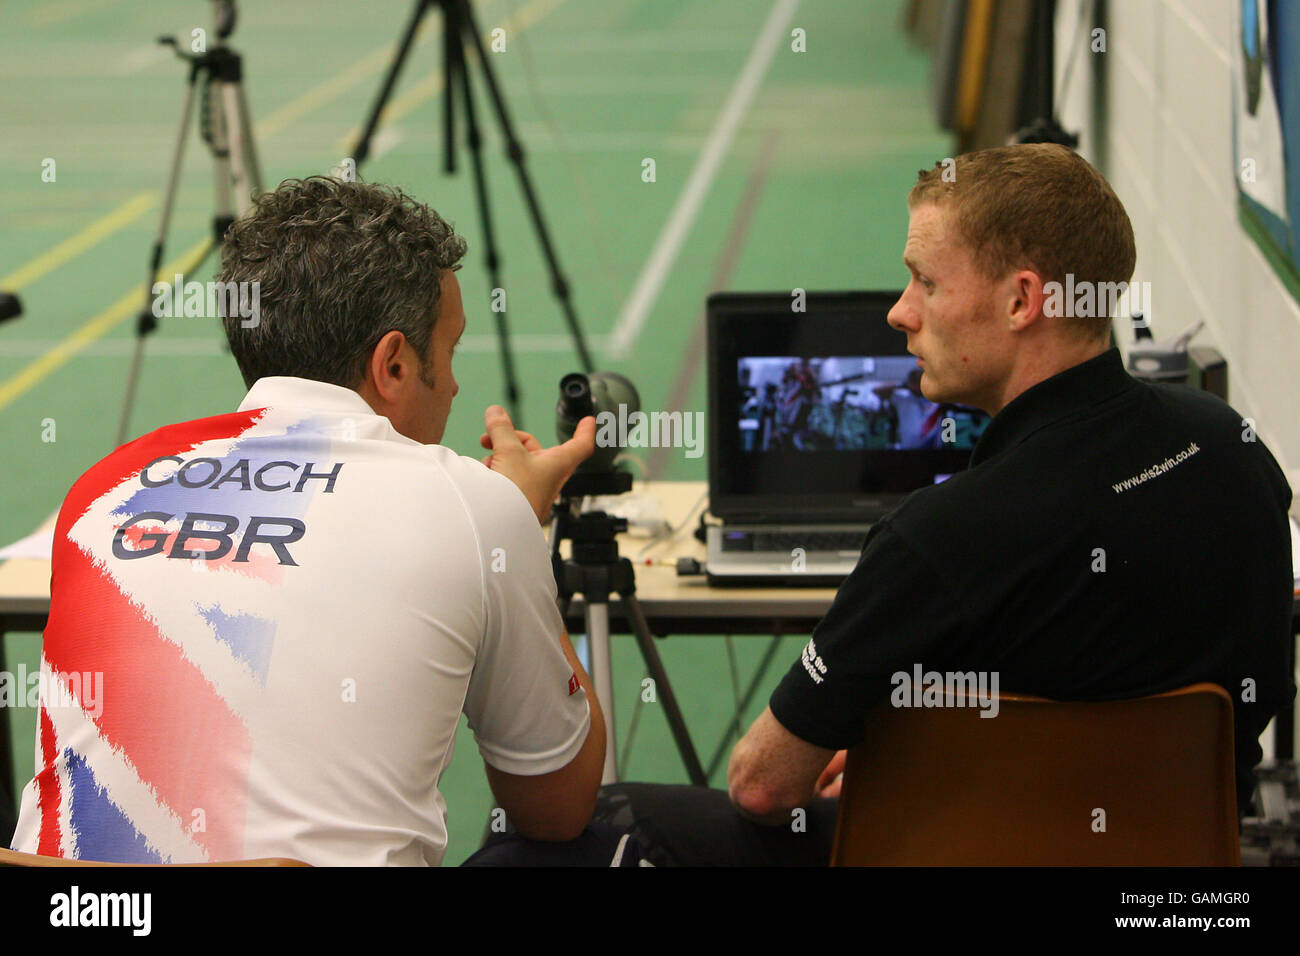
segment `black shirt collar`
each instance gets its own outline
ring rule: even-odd
[[[1118,348],[1112,348],[1102,354],[1063,371],[1027,389],[1010,402],[992,419],[979,440],[970,460],[971,467],[1022,442],[1035,432],[1071,414],[1097,404],[1137,384],[1126,372]]]

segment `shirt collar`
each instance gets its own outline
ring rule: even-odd
[[[1021,393],[1000,411],[990,422],[978,442],[970,460],[971,467],[1028,439],[1033,433],[1072,414],[1098,404],[1127,389],[1138,387],[1126,371],[1117,348],[1111,348],[1105,352],[1042,381]]]
[[[375,412],[355,390],[319,381],[290,376],[267,376],[257,380],[238,407],[239,411],[270,407],[302,408],[315,411],[374,416]]]

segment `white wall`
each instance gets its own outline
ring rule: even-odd
[[[1138,256],[1136,280],[1151,281],[1152,303],[1149,316],[1157,339],[1173,335],[1199,319],[1207,324],[1194,343],[1215,346],[1229,360],[1230,402],[1243,416],[1254,418],[1258,432],[1286,472],[1293,489],[1300,498],[1300,309],[1238,221],[1233,146],[1230,43],[1235,35],[1234,0],[1109,0],[1106,5],[1106,53],[1091,53],[1087,28],[1075,33],[1081,4],[1090,0],[1059,0],[1056,29],[1058,89],[1075,36],[1078,50],[1071,80],[1058,109],[1067,130],[1083,130],[1079,151],[1102,170],[1125,205],[1136,233]],[[1096,70],[1107,70],[1101,127],[1094,125],[1093,84]],[[1115,323],[1121,351],[1132,343],[1128,323]]]

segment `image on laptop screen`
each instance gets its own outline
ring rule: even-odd
[[[744,451],[858,451],[892,449],[943,449],[972,450],[989,419],[984,414],[962,406],[927,401],[920,388],[921,372],[913,356],[739,356],[737,372],[741,395],[737,416],[740,446]]]
[[[794,312],[790,293],[715,293],[708,302],[709,454],[710,509],[718,518],[873,520],[915,490],[937,483],[964,469],[989,420],[984,412],[960,405],[931,401],[922,393],[922,370],[907,349],[907,335],[889,326],[886,315],[899,298],[899,292],[807,292],[805,310]]]

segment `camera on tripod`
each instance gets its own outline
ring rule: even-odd
[[[615,372],[602,371],[589,374],[574,373],[564,376],[559,384],[560,398],[556,408],[557,436],[561,443],[572,437],[578,423],[585,417],[594,416],[598,420],[597,446],[591,457],[581,465],[561,490],[561,497],[568,499],[590,495],[610,495],[626,493],[632,489],[632,475],[616,465],[616,458],[623,449],[617,442],[601,445],[599,428],[602,415],[616,416],[621,407],[627,413],[639,411],[640,403],[637,389],[627,378]]]
[[[589,415],[597,419],[597,448],[564,485],[552,510],[551,541],[552,562],[562,617],[567,618],[575,595],[583,597],[584,632],[589,640],[591,672],[597,695],[607,708],[612,708],[613,694],[610,648],[610,601],[617,596],[651,678],[656,682],[669,726],[692,784],[707,786],[707,777],[696,753],[658,652],[647,620],[637,598],[635,572],[630,560],[620,555],[616,535],[627,530],[628,520],[602,511],[580,511],[579,502],[587,495],[618,495],[632,490],[632,475],[617,465],[617,456],[622,450],[618,440],[601,444],[601,421],[640,411],[639,394],[630,381],[619,373],[603,372],[566,374],[560,383],[560,397],[556,407],[557,437],[562,443],[572,437],[578,423]],[[603,783],[617,780],[613,723],[607,729]],[[566,539],[572,543],[569,558],[561,556],[560,543]]]

